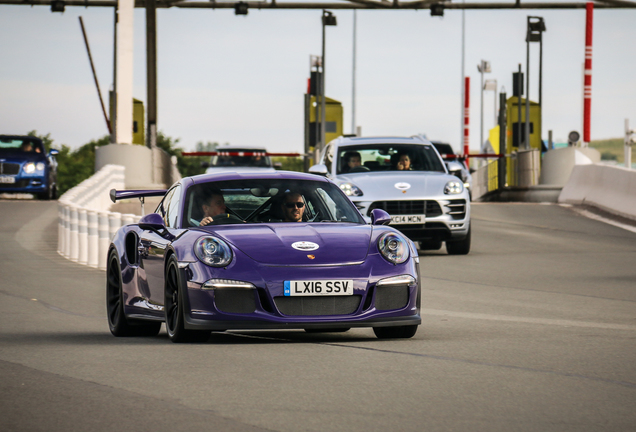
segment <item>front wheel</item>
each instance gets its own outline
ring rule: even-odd
[[[451,241],[446,241],[446,248],[449,255],[465,255],[469,253],[471,245],[471,230],[470,226],[468,232],[465,238],[461,240]]]
[[[409,338],[413,337],[416,334],[418,327],[417,325],[409,325],[407,326],[381,327],[374,327],[373,330],[377,338],[382,339]]]
[[[210,331],[204,331],[186,330],[184,324],[184,294],[180,280],[177,258],[173,255],[170,258],[166,269],[164,291],[165,300],[164,305],[166,329],[170,340],[175,343],[194,342],[205,342],[210,336]]]

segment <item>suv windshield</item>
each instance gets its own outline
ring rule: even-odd
[[[294,205],[287,206],[295,211],[303,222],[343,222],[364,224],[365,222],[351,202],[338,187],[329,182],[318,181],[279,179],[247,179],[196,184],[190,187],[187,192],[183,222],[183,227],[199,226],[206,214],[214,219],[214,224],[286,222],[285,202],[295,201]]]
[[[242,149],[234,148],[225,150],[217,149],[219,154],[211,157],[210,167],[262,167],[271,168],[272,164],[269,156],[266,155],[266,151],[262,149],[252,149],[246,148]]]
[[[432,145],[422,144],[366,144],[342,147],[338,149],[338,157],[337,174],[373,171],[424,171],[445,172],[444,165]]]

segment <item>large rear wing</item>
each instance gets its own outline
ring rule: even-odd
[[[145,214],[144,209],[144,205],[145,197],[165,196],[167,189],[159,190],[122,190],[118,191],[115,189],[110,189],[110,198],[113,203],[119,200],[124,199],[139,198],[141,205],[141,210],[142,216]]]

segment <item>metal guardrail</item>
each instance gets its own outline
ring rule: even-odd
[[[58,199],[58,253],[68,259],[77,263],[104,270],[106,267],[108,248],[111,240],[120,227],[129,224],[138,222],[140,216],[132,214],[124,214],[109,211],[112,204],[109,197],[109,190],[114,189],[125,189],[125,167],[118,165],[106,165],[91,177],[65,193]]]

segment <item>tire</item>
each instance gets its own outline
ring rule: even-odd
[[[346,332],[350,330],[350,328],[342,327],[344,328],[333,328],[325,329],[311,328],[305,329],[305,332],[310,333],[341,333]]]
[[[51,186],[48,186],[46,190],[44,192],[40,193],[37,194],[37,197],[41,200],[51,200],[52,198],[52,190]]]
[[[121,271],[117,253],[114,248],[109,255],[107,267],[106,297],[107,303],[107,315],[109,327],[112,334],[117,337],[148,336],[156,336],[159,332],[161,328],[161,323],[154,322],[146,324],[131,324],[126,318],[123,307],[123,293],[122,286]]]
[[[420,251],[435,250],[440,250],[442,246],[442,241],[440,240],[426,240],[422,241],[419,241],[419,246],[418,250]]]
[[[446,241],[446,249],[449,255],[465,255],[469,253],[471,245],[471,229],[470,226],[467,235],[464,239],[455,241]]]
[[[169,259],[166,269],[164,285],[164,308],[166,329],[170,340],[175,343],[196,342],[204,342],[210,337],[210,331],[186,330],[184,324],[185,320],[184,315],[184,294],[179,273],[177,258],[173,255]]]
[[[374,327],[373,330],[377,338],[382,339],[411,338],[416,334],[418,327],[417,325],[409,325],[407,326],[381,327]]]

